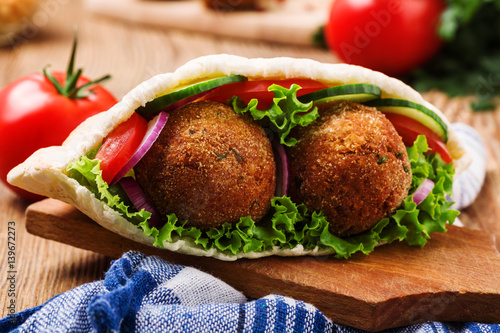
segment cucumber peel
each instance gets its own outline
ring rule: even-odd
[[[448,131],[446,123],[432,110],[422,105],[407,100],[399,99],[386,98],[382,99],[376,99],[363,103],[368,106],[375,107],[380,111],[384,113],[390,113],[399,114],[414,119],[433,131],[435,133],[446,143],[448,139]]]
[[[135,111],[144,117],[150,116],[169,106],[188,98],[191,101],[200,94],[207,92],[210,90],[226,84],[237,82],[247,81],[247,77],[240,75],[232,75],[212,79],[194,84],[168,94],[160,96],[140,107]]]
[[[381,96],[381,90],[378,86],[360,83],[361,84],[350,84],[332,87],[320,90],[298,97],[299,101],[303,103],[307,103],[311,102],[315,105],[333,101],[341,101],[358,102],[360,103],[375,99],[379,99]]]

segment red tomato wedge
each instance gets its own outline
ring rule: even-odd
[[[118,125],[104,140],[102,145],[96,155],[96,158],[101,161],[102,178],[109,184],[131,157],[139,146],[147,130],[147,121],[135,112],[128,120]]]
[[[418,135],[426,135],[428,145],[431,151],[439,154],[445,163],[451,163],[453,160],[443,140],[435,133],[419,122],[403,115],[391,113],[384,113],[387,119],[391,121],[396,130],[401,136],[406,146],[412,146]]]
[[[288,89],[293,84],[297,84],[302,88],[297,92],[297,96],[299,96],[315,91],[326,88],[327,86],[317,81],[306,79],[286,79],[284,80],[269,80],[249,81],[237,82],[224,85],[215,89],[200,99],[205,100],[211,100],[225,102],[234,96],[238,96],[246,103],[255,98],[259,100],[259,109],[265,109],[270,106],[274,97],[274,93],[269,91],[268,87],[275,83]]]

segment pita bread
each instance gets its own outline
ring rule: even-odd
[[[236,74],[247,76],[250,80],[269,79],[304,78],[316,80],[328,85],[336,85],[356,83],[369,83],[379,86],[382,91],[382,97],[406,99],[424,105],[437,113],[449,125],[449,123],[441,112],[424,100],[420,94],[397,79],[360,67],[344,64],[326,64],[307,59],[279,58],[265,59],[261,58],[253,59],[229,55],[214,55],[197,58],[187,63],[172,73],[157,75],[139,85],[131,91],[117,104],[109,110],[88,119],[73,131],[61,146],[48,147],[37,151],[23,163],[13,169],[8,175],[9,183],[32,192],[57,199],[73,205],[104,227],[125,237],[152,246],[154,238],[146,235],[139,229],[95,197],[87,188],[79,185],[77,181],[66,176],[65,171],[67,165],[97,146],[118,124],[128,119],[136,109],[157,97],[207,79]],[[164,243],[165,249],[195,255],[215,257],[224,260],[234,260],[241,257],[253,258],[271,255],[319,255],[331,252],[317,249],[306,250],[300,246],[293,249],[275,248],[269,252],[251,253],[243,253],[237,256],[229,255],[215,251],[204,251],[197,248],[187,240],[179,240],[173,243]],[[447,146],[454,160],[457,174],[466,167],[470,162],[465,150],[449,126],[449,139]]]

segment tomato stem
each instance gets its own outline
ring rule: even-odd
[[[89,82],[79,87],[76,91],[75,99],[76,98],[84,98],[88,96],[89,94],[93,93],[93,89],[91,88],[90,87],[107,80],[112,78],[109,74],[97,79]],[[89,90],[85,91],[86,88],[90,88]]]
[[[63,89],[62,85],[53,77],[51,73],[47,71],[47,67],[51,66],[49,65],[48,65],[43,69],[43,73],[47,79],[49,79],[59,93],[61,93]]]
[[[74,65],[74,61],[77,47],[77,33],[75,28],[75,33],[72,48],[72,52],[71,54],[69,63],[68,63],[66,75],[65,86],[67,86],[69,81],[73,76]]]
[[[72,50],[66,72],[66,76],[64,86],[56,79],[54,77],[47,69],[51,65],[47,65],[43,70],[43,74],[54,86],[58,93],[71,99],[80,99],[85,98],[94,93],[92,87],[111,78],[111,75],[106,75],[98,79],[90,81],[78,87],[77,83],[83,71],[81,68],[74,72],[74,65],[77,47],[77,33],[75,29],[75,34],[73,42]]]
[[[70,76],[66,77],[65,85],[63,91],[63,95],[73,98],[75,94],[76,86],[77,82],[81,75],[83,69],[79,69],[78,71]]]

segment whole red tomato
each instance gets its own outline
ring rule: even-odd
[[[74,49],[70,65],[70,69],[67,73],[55,72],[45,74],[39,73],[34,73],[21,78],[11,83],[0,92],[0,179],[11,189],[26,200],[33,201],[41,199],[38,195],[22,190],[7,183],[6,176],[11,169],[22,162],[39,148],[62,144],[73,129],[88,117],[105,110],[117,103],[115,97],[103,87],[96,85],[87,78],[81,76],[81,70],[74,74],[72,67],[74,55]],[[68,75],[75,82],[65,82]],[[56,88],[57,84],[50,80],[56,80],[60,86]]]
[[[441,15],[446,6],[444,0],[334,0],[331,10],[329,20],[325,28],[325,35],[328,46],[335,52],[342,61],[353,64],[359,65],[383,72],[389,75],[396,76],[402,75],[419,66],[431,58],[439,49],[442,43],[437,31]]]

